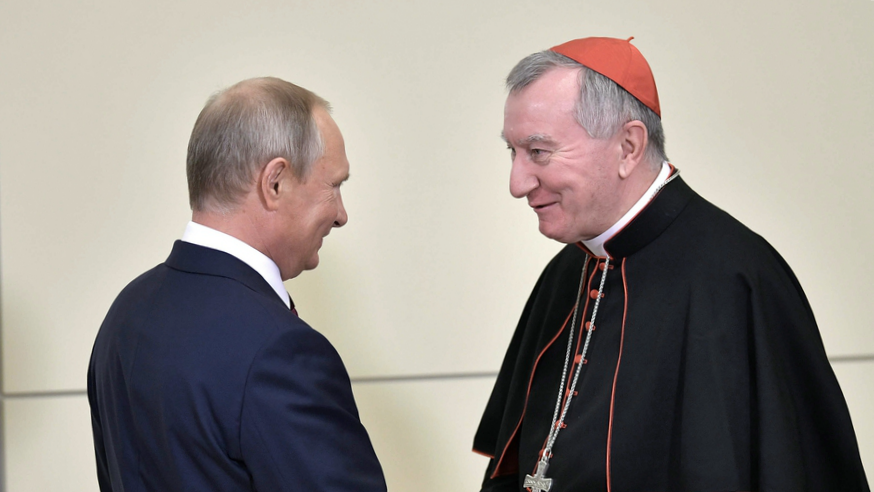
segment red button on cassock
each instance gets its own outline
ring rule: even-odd
[[[598,290],[593,289],[593,290],[590,291],[590,298],[594,299],[598,298]],[[602,298],[605,296],[602,292],[601,296]]]

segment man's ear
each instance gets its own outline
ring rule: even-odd
[[[625,124],[619,132],[621,141],[622,156],[619,169],[620,177],[624,179],[629,177],[633,172],[637,165],[644,161],[645,150],[648,144],[648,134],[645,126],[640,120],[634,120]]]
[[[284,189],[292,185],[293,180],[292,176],[290,163],[286,159],[281,157],[277,157],[267,163],[264,167],[259,175],[257,186],[260,200],[266,209],[272,211],[277,209],[279,205],[279,199],[282,193],[289,191]]]

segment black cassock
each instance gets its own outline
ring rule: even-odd
[[[668,184],[635,219],[604,245],[611,257],[591,343],[565,423],[556,440],[547,476],[554,480],[552,492],[652,492],[803,491],[844,492],[869,490],[845,400],[828,361],[811,308],[792,270],[765,240],[696,194],[679,177]],[[569,326],[584,263],[586,270],[574,347],[580,354],[606,258],[588,259],[583,245],[568,245],[547,265],[525,307],[474,440],[474,450],[491,457],[483,485],[483,491],[521,491],[525,474],[533,474],[552,420],[569,336]]]

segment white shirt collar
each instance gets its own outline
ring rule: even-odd
[[[604,244],[633,220],[644,207],[650,202],[662,183],[668,179],[671,171],[671,166],[665,160],[662,164],[660,172],[648,189],[628,212],[606,231],[593,239],[581,241],[584,246],[595,255],[601,257],[607,257],[608,254],[604,247]]]
[[[277,265],[268,257],[248,244],[234,237],[201,224],[189,221],[182,237],[182,241],[227,253],[245,263],[261,275],[273,289],[284,303],[290,308],[290,299],[282,281],[280,271]]]

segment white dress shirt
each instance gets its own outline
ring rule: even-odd
[[[228,253],[248,265],[261,275],[273,289],[284,303],[290,308],[290,299],[282,281],[279,268],[270,258],[246,243],[232,236],[195,222],[188,222],[181,240],[193,244]]]

